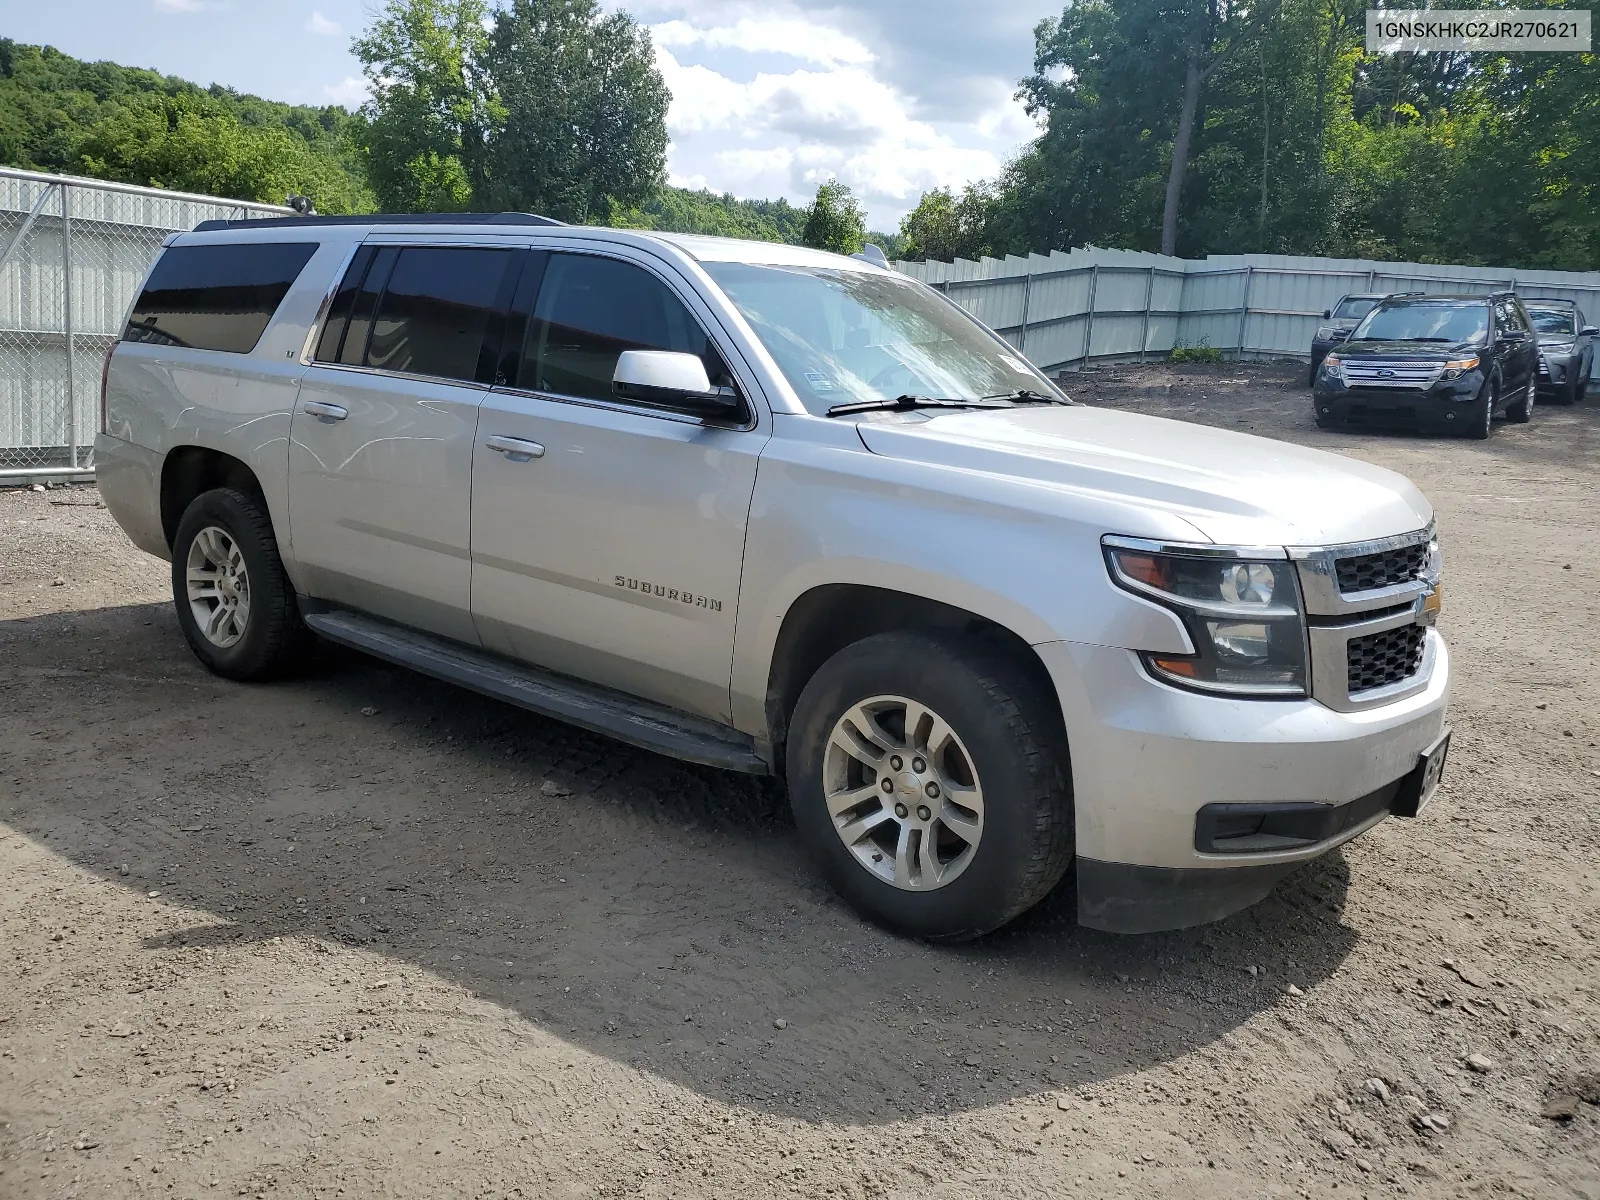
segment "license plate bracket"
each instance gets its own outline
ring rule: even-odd
[[[1391,808],[1393,816],[1411,818],[1418,816],[1427,806],[1436,790],[1443,773],[1451,739],[1451,731],[1447,730],[1420,754],[1417,764],[1402,782]]]

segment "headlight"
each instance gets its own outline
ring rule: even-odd
[[[1319,326],[1316,331],[1314,340],[1325,341],[1333,340],[1339,336],[1339,330],[1331,325]]]
[[[1564,355],[1571,354],[1574,349],[1575,343],[1547,343],[1542,346],[1541,350],[1546,353],[1560,355]]]
[[[1324,358],[1320,371],[1324,378],[1332,379],[1344,383],[1345,379],[1342,358],[1337,354],[1331,353]]]
[[[1165,605],[1180,617],[1197,652],[1193,655],[1141,654],[1152,674],[1175,684],[1209,692],[1280,697],[1305,696],[1307,683],[1306,631],[1295,570],[1289,560],[1215,548],[1160,545],[1135,539],[1107,537],[1103,543],[1112,578],[1120,587]]]
[[[1441,378],[1446,380],[1458,378],[1464,373],[1478,367],[1481,359],[1477,356],[1472,357],[1450,360],[1445,363]]]

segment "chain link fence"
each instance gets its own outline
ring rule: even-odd
[[[166,236],[209,219],[241,219],[289,214],[285,208],[99,181],[0,168],[0,483],[92,472],[101,363],[120,331],[139,284]]]

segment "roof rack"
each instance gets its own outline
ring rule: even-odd
[[[1529,296],[1521,296],[1525,305],[1530,303],[1563,304],[1576,306],[1576,301],[1569,298],[1561,297]]]
[[[1430,295],[1429,293],[1421,291],[1409,291],[1407,292],[1395,292],[1386,294],[1384,299],[1393,299],[1419,297]]]
[[[556,226],[566,224],[556,219],[529,213],[503,212],[491,213],[352,214],[348,215],[307,215],[238,220],[228,219],[206,220],[195,226],[195,233],[237,229],[309,227],[333,225],[489,225]]]

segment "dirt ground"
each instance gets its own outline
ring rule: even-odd
[[[863,925],[822,886],[802,856],[776,788],[645,754],[353,655],[331,651],[311,679],[245,687],[206,675],[182,643],[167,597],[166,567],[130,548],[89,487],[0,493],[0,1197],[759,1197],[1573,1197],[1600,1198],[1600,1081],[1566,1120],[1540,1116],[1600,1064],[1600,395],[1475,442],[1318,432],[1297,368],[1235,363],[1218,368],[1122,367],[1071,377],[1077,398],[1281,437],[1401,469],[1436,503],[1447,556],[1445,632],[1455,647],[1454,749],[1440,798],[1415,822],[1393,821],[1291,878],[1258,907],[1206,929],[1127,939],[1076,928],[1066,893],[983,943],[935,949]]]

